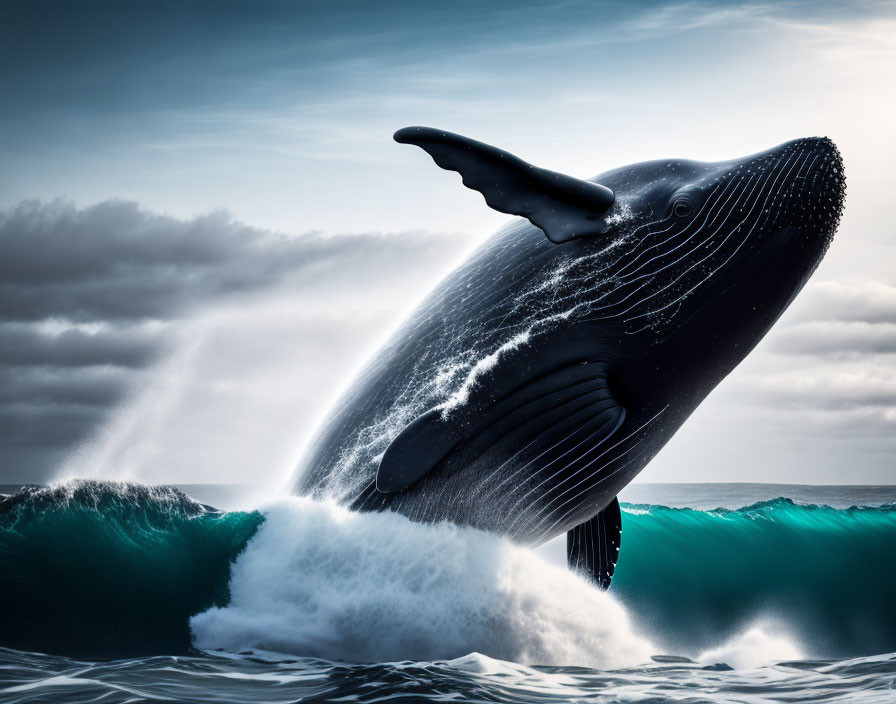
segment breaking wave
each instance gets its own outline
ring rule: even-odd
[[[0,601],[4,606],[0,645],[19,649],[93,657],[108,657],[184,651],[190,647],[189,617],[198,611],[228,601],[229,566],[263,519],[259,513],[223,513],[194,501],[175,488],[76,480],[47,488],[27,488],[13,495],[0,497]]]
[[[93,482],[74,482],[0,497],[0,597],[6,608],[0,646],[86,657],[111,657],[203,649],[266,650],[347,661],[442,660],[474,653],[525,664],[618,668],[644,662],[661,651],[740,668],[801,657],[844,657],[896,650],[896,565],[891,558],[896,538],[896,506],[844,508],[798,505],[784,498],[736,510],[703,511],[648,505],[626,506],[621,557],[609,595],[598,591],[556,563],[497,536],[449,524],[417,525],[396,514],[360,514],[300,497],[284,499],[253,512],[222,512],[196,502],[174,488]]]

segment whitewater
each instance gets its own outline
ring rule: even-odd
[[[533,551],[491,534],[450,524],[420,525],[394,514],[358,514],[334,504],[294,496],[269,501],[252,510],[219,510],[174,488],[98,481],[70,481],[52,486],[11,491],[0,500],[0,594],[7,612],[0,634],[0,701],[126,701],[187,700],[194,701],[379,701],[393,697],[411,701],[442,701],[447,694],[466,701],[626,701],[693,699],[704,701],[891,701],[896,674],[896,621],[896,570],[890,558],[896,534],[896,491],[881,487],[879,505],[849,505],[849,488],[827,488],[828,506],[780,497],[737,508],[666,506],[643,499],[671,492],[634,486],[623,506],[623,549],[611,592],[598,591],[565,568],[559,540]],[[743,497],[744,489],[701,484],[681,493],[700,506],[715,492],[720,505]]]

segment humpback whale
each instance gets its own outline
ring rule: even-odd
[[[609,586],[620,549],[621,516],[616,495],[643,469],[714,387],[753,349],[799,292],[824,255],[838,225],[846,192],[839,151],[828,138],[800,138],[746,158],[710,163],[668,158],[620,167],[587,181],[538,167],[493,146],[434,128],[410,127],[397,131],[395,141],[420,147],[443,169],[454,171],[495,210],[517,216],[436,287],[355,380],[335,406],[297,469],[296,492],[340,501],[359,510],[395,510],[416,521],[450,521],[498,533],[532,546],[566,533],[569,565],[604,588]]]

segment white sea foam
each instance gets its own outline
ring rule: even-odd
[[[724,663],[736,669],[749,669],[784,661],[804,659],[805,655],[799,645],[788,635],[778,632],[773,626],[757,624],[731,639],[719,647],[702,652],[697,659],[701,662],[710,664]]]
[[[598,591],[562,567],[549,563],[537,554],[494,535],[449,524],[419,525],[393,513],[358,514],[337,506],[294,496],[265,508],[266,520],[233,566],[230,586],[232,598],[228,607],[210,609],[190,619],[196,647],[240,650],[257,648],[348,661],[434,660],[456,658],[475,651],[491,657],[529,664],[583,665],[604,669],[646,662],[656,649],[632,628],[625,611],[612,597]]]

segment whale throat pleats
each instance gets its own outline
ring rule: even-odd
[[[607,365],[597,362],[583,362],[553,370],[531,379],[526,379],[502,395],[471,400],[459,408],[446,409],[438,407],[427,411],[404,428],[387,448],[380,462],[376,478],[376,489],[382,493],[394,493],[410,487],[439,465],[451,451],[462,452],[468,461],[459,464],[463,466],[486,453],[497,450],[499,456],[512,456],[511,448],[527,448],[516,453],[517,461],[527,466],[526,472],[521,472],[515,483],[522,484],[551,461],[562,468],[589,448],[597,447],[615,434],[625,418],[625,411],[608,387]],[[509,464],[501,473],[513,471]],[[499,483],[503,476],[494,476],[494,480]]]
[[[594,517],[567,532],[567,555],[569,568],[581,574],[603,589],[608,589],[614,572],[619,553],[621,541],[621,514],[618,499],[614,498],[611,503]]]
[[[592,236],[603,232],[607,225],[601,216],[614,204],[614,191],[602,185],[534,166],[503,150],[456,134],[427,127],[406,127],[396,132],[394,138],[397,142],[417,145],[425,150],[441,168],[458,172],[466,186],[481,193],[490,207],[503,213],[522,216],[544,231],[552,242],[561,243],[580,237]]]

